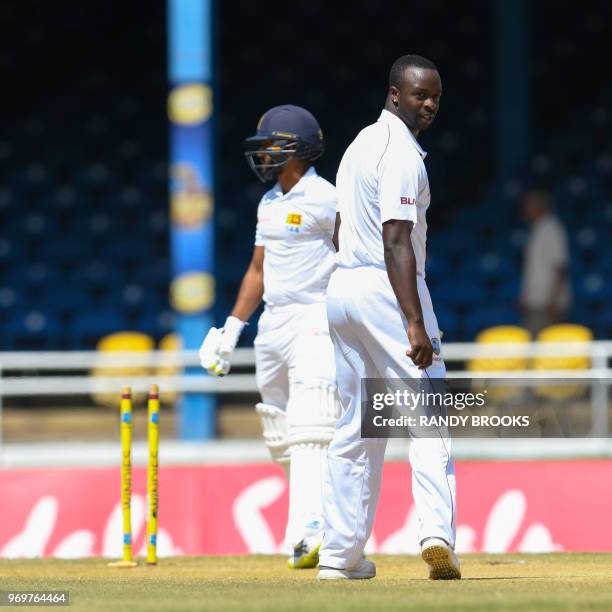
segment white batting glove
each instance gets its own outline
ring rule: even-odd
[[[220,356],[220,346],[222,334],[222,329],[212,327],[207,334],[200,348],[199,353],[200,362],[203,368],[207,370],[210,375],[221,376],[227,374],[230,368],[230,362]]]
[[[226,320],[223,328],[219,329],[214,327],[210,329],[201,346],[199,353],[200,361],[203,368],[207,370],[210,375],[219,376],[223,376],[229,373],[231,366],[230,359],[237,343],[245,323],[233,316],[229,316]]]

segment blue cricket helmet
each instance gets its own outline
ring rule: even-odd
[[[258,124],[256,134],[245,141],[246,147],[245,155],[250,166],[258,178],[263,182],[277,179],[283,168],[291,157],[312,161],[317,159],[324,153],[324,139],[322,131],[315,117],[307,110],[301,107],[293,105],[281,105],[268,110],[261,118]]]

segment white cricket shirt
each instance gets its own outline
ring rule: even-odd
[[[363,266],[385,267],[382,236],[382,224],[391,219],[412,221],[414,225],[411,235],[418,274],[424,277],[427,227],[426,212],[430,202],[430,192],[427,174],[423,160],[426,154],[403,121],[387,110],[383,110],[377,122],[363,129],[347,149],[340,164],[337,176],[338,211],[341,216],[339,243],[340,248],[337,258],[338,266],[348,268]]]
[[[295,186],[285,195],[278,183],[264,195],[259,205],[255,242],[255,246],[264,246],[264,301],[268,307],[282,306],[294,303],[308,304],[325,301],[328,282],[335,265],[335,251],[332,241],[335,223],[336,205],[336,191],[333,185],[318,175],[312,166]]]

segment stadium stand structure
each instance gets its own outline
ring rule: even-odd
[[[533,155],[515,177],[500,184],[494,180],[493,151],[494,30],[490,3],[473,0],[458,5],[438,0],[407,9],[404,2],[358,2],[350,8],[313,0],[287,9],[279,1],[265,4],[266,32],[273,32],[273,49],[254,25],[261,16],[261,3],[219,3],[218,30],[217,281],[219,319],[228,312],[251,255],[257,203],[264,190],[243,161],[243,137],[252,133],[261,112],[284,101],[308,107],[319,119],[327,138],[327,153],[316,166],[332,182],[342,153],[359,129],[376,119],[383,102],[388,66],[397,55],[416,50],[434,59],[442,72],[445,94],[435,128],[422,136],[432,188],[427,275],[445,340],[471,340],[486,326],[518,323],[516,302],[525,229],[520,223],[517,199],[523,189],[534,183],[552,188],[559,215],[570,230],[575,305],[570,320],[593,328],[596,338],[612,338],[612,249],[612,130],[609,111],[612,91],[601,78],[587,96],[573,95],[551,67],[562,64],[566,73],[588,75],[598,68],[592,57],[604,57],[611,6],[594,2],[578,15],[555,5],[555,23],[547,19],[547,2],[531,4],[532,36]],[[158,340],[173,327],[167,292],[169,279],[166,98],[165,3],[113,3],[95,1],[86,5],[38,3],[34,11],[18,2],[1,3],[0,16],[8,25],[8,50],[0,54],[0,67],[10,72],[21,95],[9,99],[0,122],[0,224],[0,315],[4,321],[0,349],[91,349],[104,334],[127,329],[145,333]],[[257,329],[255,324],[245,329],[241,344],[250,345]]]

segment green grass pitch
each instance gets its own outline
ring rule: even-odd
[[[278,556],[214,557],[189,557],[162,559],[157,567],[140,566],[132,569],[110,569],[103,559],[69,560],[0,560],[0,590],[69,590],[71,601],[68,610],[99,611],[176,611],[181,610],[290,611],[313,610],[317,611],[456,610],[517,610],[521,612],[551,610],[612,610],[612,554],[580,554],[557,553],[542,555],[461,555],[463,581],[437,582],[426,579],[426,565],[418,557],[374,555],[370,558],[377,563],[378,577],[369,581],[316,582],[316,570],[293,571],[286,569],[286,559]]]

